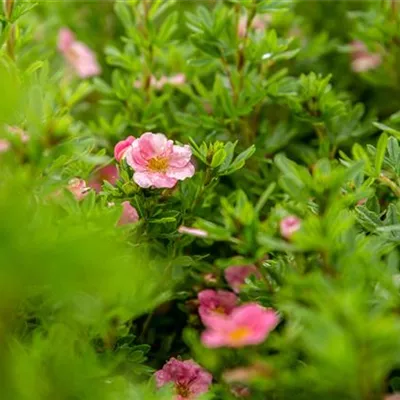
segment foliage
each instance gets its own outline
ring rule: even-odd
[[[153,374],[172,357],[193,360],[214,375],[205,399],[328,399],[375,400],[400,390],[399,254],[400,232],[400,4],[392,0],[374,1],[222,0],[189,2],[181,0],[139,0],[92,2],[41,2],[5,0],[0,20],[0,171],[0,386],[3,399],[129,399],[172,399],[171,384],[157,389]],[[236,291],[241,304],[254,303],[276,310],[280,322],[262,342],[252,346],[209,348],[201,337],[207,323],[198,314],[198,293],[206,289]],[[114,146],[131,135],[138,139],[145,132],[161,132],[177,146],[190,146],[195,173],[174,185],[145,188],[138,181],[130,154],[113,158]],[[255,271],[237,291],[226,277],[231,266],[252,266]],[[75,37],[73,47],[63,49],[58,34],[66,26]],[[76,65],[98,61],[99,72],[85,77]],[[283,229],[288,216],[300,226],[293,234]],[[129,205],[131,223],[121,222]],[[154,167],[164,173],[163,158]],[[119,177],[102,176],[108,168]]]

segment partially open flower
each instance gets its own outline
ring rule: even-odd
[[[201,229],[187,227],[185,226],[181,226],[178,228],[178,232],[183,234],[187,234],[193,236],[204,238],[208,236],[208,233],[205,231]]]
[[[253,20],[251,26],[252,29],[257,32],[261,32],[265,30],[268,26],[272,19],[272,16],[269,14],[266,14],[262,15],[256,15]],[[244,37],[246,33],[247,22],[247,18],[246,16],[242,16],[239,21],[238,28],[238,36],[240,37]]]
[[[10,148],[11,146],[8,140],[2,139],[0,139],[0,153],[2,153],[7,152]]]
[[[210,348],[225,347],[233,347],[235,348],[244,346],[261,344],[278,323],[279,319],[275,311],[270,309],[266,309],[255,303],[248,303],[234,309],[228,316],[224,315],[213,315],[208,317],[206,321],[207,325],[207,330],[203,333],[201,338],[202,342],[205,346]]]
[[[83,43],[76,40],[74,34],[68,28],[62,28],[59,33],[58,42],[58,48],[66,60],[69,64],[81,78],[86,78],[98,75],[102,72],[96,58],[95,53]]]
[[[139,221],[139,216],[137,211],[136,208],[131,205],[129,201],[125,201],[121,203],[123,208],[122,214],[118,222],[118,225],[123,225],[135,223]]]
[[[24,143],[28,142],[30,138],[26,131],[17,126],[7,126],[7,130],[12,134],[16,136],[20,139],[22,143]]]
[[[88,193],[91,188],[87,186],[85,180],[77,178],[74,178],[69,181],[67,188],[74,196],[78,201],[80,201],[85,197],[86,197]]]
[[[200,304],[199,309],[199,314],[201,319],[204,324],[210,315],[229,315],[236,306],[238,301],[237,296],[233,293],[228,291],[220,290],[217,291],[209,289],[207,289],[198,293],[198,299]]]
[[[228,283],[235,292],[239,293],[242,286],[244,285],[247,278],[252,275],[256,276],[258,279],[261,275],[256,266],[252,265],[240,265],[238,266],[234,266],[228,267],[225,271],[225,278]]]
[[[102,188],[103,181],[106,181],[113,185],[115,184],[119,177],[118,174],[118,170],[115,165],[108,165],[104,167],[103,167],[96,171],[92,179],[90,180],[88,185],[92,188],[97,192],[100,192]]]
[[[133,178],[138,185],[143,188],[171,188],[175,186],[178,180],[183,180],[194,175],[195,169],[191,161],[192,152],[188,145],[180,146],[174,145],[172,140],[168,140],[164,134],[147,132],[133,142],[126,152],[126,159],[128,164],[135,172]]]
[[[158,388],[170,383],[174,384],[175,400],[194,400],[200,395],[207,392],[212,381],[212,375],[199,366],[199,365],[192,360],[181,361],[172,357],[163,367],[163,368],[155,373],[156,382]]]
[[[351,52],[351,66],[354,72],[364,72],[375,69],[382,63],[382,59],[380,53],[374,53],[370,52],[364,43],[360,41],[353,41],[351,44],[352,51]]]
[[[133,136],[128,136],[127,138],[117,143],[114,148],[114,155],[115,159],[119,162],[125,157],[127,151],[135,139]]]
[[[280,223],[280,232],[282,236],[286,239],[290,239],[294,233],[298,231],[300,229],[301,225],[301,220],[295,216],[288,216],[284,218],[283,218]]]
[[[160,90],[166,85],[178,86],[182,85],[186,82],[186,78],[185,74],[181,73],[179,73],[169,77],[164,75],[159,78],[161,79],[157,79],[154,75],[150,77],[150,86],[156,89],[156,90]],[[143,87],[143,81],[141,80],[136,80],[133,85],[135,88],[139,89]]]

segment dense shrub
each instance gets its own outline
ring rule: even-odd
[[[2,400],[172,399],[300,399],[368,400],[383,399],[400,390],[400,250],[400,3],[394,1],[210,0],[206,1],[154,0],[67,2],[40,2],[5,0],[0,20],[0,222],[0,391]]]

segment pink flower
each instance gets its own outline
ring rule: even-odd
[[[400,400],[400,393],[395,393],[385,396],[384,400]]]
[[[245,283],[245,280],[251,275],[255,275],[258,279],[261,275],[257,268],[253,265],[244,265],[240,266],[234,266],[228,267],[225,271],[225,278],[228,283],[234,291],[234,292],[239,293],[241,288]]]
[[[131,146],[126,153],[126,158],[127,162],[135,172],[133,178],[138,185],[143,188],[147,188],[151,187],[158,188],[171,188],[175,186],[178,180],[183,180],[194,175],[195,169],[191,161],[192,152],[188,145],[182,146],[174,145],[172,140],[168,140],[165,135],[158,133],[156,134],[147,132],[133,142]]]
[[[167,79],[167,84],[169,84],[175,86],[179,86],[185,84],[186,80],[186,78],[185,74],[181,73],[179,73],[172,76]]]
[[[252,28],[257,32],[261,32],[265,30],[268,26],[272,19],[271,15],[267,14],[266,14],[259,16],[255,16],[252,22],[251,27]],[[242,38],[245,36],[246,32],[247,22],[247,17],[245,16],[241,16],[238,25],[238,36]]]
[[[150,86],[156,89],[157,90],[161,90],[164,86],[168,84],[174,86],[178,86],[182,85],[186,82],[186,78],[185,74],[181,73],[179,73],[168,77],[164,75],[159,78],[161,79],[157,79],[153,74],[150,78]],[[138,89],[142,88],[143,84],[142,80],[136,80],[133,85],[134,87]]]
[[[205,346],[210,348],[225,347],[242,347],[248,345],[257,345],[263,342],[271,331],[275,328],[279,321],[276,312],[270,309],[266,309],[255,303],[249,303],[236,308],[227,316],[212,315],[207,318],[207,330],[203,333],[201,338],[202,342]]]
[[[74,178],[69,181],[67,188],[74,196],[78,201],[81,201],[88,193],[91,187],[87,187],[85,180],[77,178]]]
[[[59,31],[58,44],[58,48],[66,60],[75,71],[81,78],[86,78],[98,75],[102,72],[96,58],[95,53],[83,43],[76,40],[74,35],[68,28],[63,28]]]
[[[281,236],[287,239],[291,238],[293,234],[299,230],[301,226],[301,220],[295,216],[287,216],[280,221],[280,230]]]
[[[359,41],[354,41],[350,44],[352,49],[351,54],[351,66],[354,72],[364,72],[375,69],[381,64],[382,60],[381,55],[377,53],[371,53],[363,42]]]
[[[209,316],[217,314],[222,315],[226,315],[230,314],[237,304],[237,297],[234,293],[227,291],[221,290],[215,291],[210,289],[206,289],[198,293],[198,299],[200,304],[199,309],[199,314],[202,321],[205,325]]]
[[[156,382],[158,388],[170,383],[173,383],[176,396],[175,395],[175,400],[195,399],[200,395],[207,392],[212,381],[212,375],[203,369],[196,363],[192,360],[181,361],[174,358],[171,358],[163,367],[163,368],[155,373]]]
[[[217,276],[215,274],[211,273],[208,273],[203,276],[205,282],[209,284],[213,284],[217,283]]]
[[[22,129],[20,127],[14,126],[7,126],[7,131],[16,136],[20,139],[22,143],[24,143],[28,142],[30,138],[28,134]]]
[[[115,159],[119,162],[125,157],[127,151],[135,139],[133,136],[128,136],[127,138],[117,143],[114,148],[114,155]]]
[[[208,237],[208,233],[205,231],[201,229],[187,227],[182,225],[178,228],[178,232],[184,234],[186,234],[194,236],[203,238]]]
[[[102,187],[103,181],[107,181],[111,184],[114,185],[119,178],[118,171],[118,169],[113,165],[108,165],[104,167],[103,167],[96,171],[94,177],[90,180],[89,185],[92,188],[97,192],[100,192]]]
[[[0,139],[0,153],[2,153],[6,152],[10,149],[11,145],[10,147],[10,142],[4,139]]]
[[[137,211],[136,208],[131,205],[129,201],[125,201],[121,203],[123,208],[122,214],[118,222],[118,225],[123,225],[135,223],[139,221],[139,216]]]

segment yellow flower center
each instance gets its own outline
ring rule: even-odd
[[[239,342],[245,338],[249,335],[250,331],[247,327],[240,327],[236,329],[229,334],[230,339],[234,342]]]
[[[168,159],[164,157],[156,157],[149,160],[148,165],[149,169],[155,172],[164,172],[167,170],[168,166]]]
[[[176,384],[175,389],[177,394],[185,398],[189,397],[190,393],[190,392],[189,388],[185,385]]]

